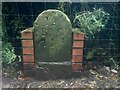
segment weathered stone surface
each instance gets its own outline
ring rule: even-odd
[[[71,74],[72,76],[71,71],[71,62],[40,62],[39,64],[38,62],[38,67],[36,67],[35,74],[36,78],[43,79],[41,80],[54,79],[67,78],[71,78]]]
[[[33,29],[34,33],[34,38],[35,54],[35,63],[38,64],[40,62],[56,62],[67,61],[71,61],[72,42],[72,37],[71,26],[72,28],[70,21],[67,16],[68,15],[66,15],[60,11],[58,10],[47,10],[43,12],[37,17],[37,18],[34,23]]]

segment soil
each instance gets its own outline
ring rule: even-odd
[[[104,67],[97,68],[95,69],[85,70],[82,75],[78,78],[63,79],[51,80],[42,81],[34,78],[24,78],[20,75],[19,75],[16,77],[10,77],[7,73],[3,72],[2,81],[2,88],[120,88],[120,72],[117,71],[108,67],[104,66]],[[20,70],[19,72],[21,72]]]

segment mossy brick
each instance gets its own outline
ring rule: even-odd
[[[82,64],[83,63],[72,63],[72,72],[79,72],[83,69]]]
[[[34,63],[23,63],[23,66],[24,70],[31,70],[35,68],[35,67]]]
[[[22,40],[23,39],[33,39],[33,34],[32,29],[34,28],[30,28],[23,30],[21,33]]]

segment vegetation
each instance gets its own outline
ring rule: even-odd
[[[70,15],[71,9],[71,4],[72,4],[71,0],[59,0],[58,10],[60,10],[68,15]]]
[[[17,73],[19,70],[21,65],[20,61],[21,63],[21,59],[19,55],[18,57],[15,53],[13,46],[10,44],[12,43],[6,42],[3,41],[2,44],[2,62],[3,72],[5,72],[10,76],[14,76],[12,77],[17,76],[18,73]]]
[[[10,43],[5,42],[5,44],[3,41],[3,45],[2,49],[3,47],[2,58],[3,60],[2,61],[3,67],[7,67],[14,64],[13,62],[15,62],[16,54],[15,56],[14,50]]]
[[[71,21],[72,21],[73,27],[75,23],[75,29],[73,29],[73,32],[78,33],[79,33],[83,32],[85,35],[87,39],[85,40],[85,48],[90,48],[86,50],[84,56],[85,54],[85,60],[91,60],[98,61],[105,60],[102,62],[109,63],[113,66],[117,66],[115,67],[118,68],[117,57],[119,56],[118,52],[110,50],[108,47],[108,46],[111,48],[117,48],[118,42],[117,42],[114,40],[119,37],[115,37],[114,29],[112,32],[107,30],[105,32],[105,27],[108,28],[108,26],[106,26],[110,18],[110,14],[103,9],[104,8],[98,8],[100,9],[95,8],[91,11],[80,11],[81,5],[81,3],[79,3],[78,8],[75,9],[76,5],[73,5],[71,1],[70,0],[66,0],[65,3],[63,0],[59,0],[62,1],[57,5],[59,6],[53,9],[58,9],[62,11],[67,14]],[[38,9],[32,10],[34,11],[33,15],[28,15],[31,11],[29,10],[30,8],[26,8],[28,6],[29,7],[29,3],[20,4],[19,10],[17,13],[16,7],[16,3],[5,3],[3,6],[3,13],[7,14],[7,16],[3,16],[2,20],[3,32],[1,32],[4,43],[3,41],[3,52],[2,56],[4,61],[2,61],[4,67],[9,66],[14,66],[17,61],[21,62],[20,61],[22,60],[16,60],[17,56],[14,50],[14,49],[13,45],[15,44],[19,47],[21,47],[20,45],[16,44],[17,43],[12,43],[13,39],[13,37],[18,39],[20,38],[20,34],[16,33],[24,29],[24,27],[32,27],[30,26],[34,23],[32,21],[37,17],[33,16],[36,15],[39,14],[36,12],[40,12],[45,9],[43,7],[42,9],[38,3],[35,7]],[[106,39],[106,37],[110,37],[111,39],[107,41],[109,42],[99,40],[102,38],[102,39]],[[21,10],[23,14],[25,14],[24,16],[20,15],[20,16],[17,15]],[[113,32],[112,36],[109,36],[108,34]],[[96,41],[90,39],[98,39],[98,41]],[[53,8],[53,6],[49,6],[49,8]],[[97,58],[94,58],[94,56],[98,56]],[[99,56],[103,56],[104,57],[99,58]],[[26,12],[22,9],[25,8]],[[87,41],[88,38],[91,41]],[[21,28],[16,28],[18,27],[23,27]],[[106,58],[105,58],[106,56],[110,56]],[[29,12],[27,12],[27,9],[28,9]],[[108,49],[107,50],[104,48],[108,48]],[[12,5],[12,9],[10,8]],[[4,28],[4,27],[8,27],[8,28]],[[20,50],[16,51],[19,52]],[[13,28],[9,28],[9,27],[11,27]],[[112,47],[110,46],[113,45]],[[112,56],[117,56],[115,57]],[[18,2],[17,4],[19,4]],[[12,15],[13,13],[13,17]],[[113,36],[113,40],[112,38]]]
[[[2,62],[3,70],[11,75],[15,76],[17,74],[16,71],[17,71],[19,66],[20,66],[21,59],[19,55],[18,57],[15,52],[15,47],[12,46],[16,44],[17,45],[16,43],[11,43],[14,41],[13,38],[13,37],[17,39],[15,40],[20,39],[20,36],[18,35],[14,36],[13,32],[14,33],[18,32],[17,26],[18,27],[19,27],[21,23],[21,20],[23,19],[18,19],[17,16],[14,16],[11,20],[12,15],[11,17],[9,16],[3,15],[2,17],[2,21],[1,25],[2,27],[1,32],[2,30],[1,34],[2,40]],[[5,11],[9,11],[9,9],[7,5],[4,6],[4,4],[3,4],[4,8],[2,9]],[[9,13],[13,13],[15,9],[14,7]],[[18,52],[20,52],[19,50]],[[11,27],[13,28],[10,28]]]
[[[11,78],[4,78],[3,76],[3,81],[6,80],[3,83],[4,88],[8,87],[19,88],[23,87],[24,88],[37,88],[35,87],[42,88],[46,87],[49,88],[59,88],[57,87],[64,88],[62,87],[69,88],[86,88],[88,89],[96,87],[99,88],[103,88],[103,87],[107,88],[111,87],[112,88],[120,88],[119,81],[120,79],[119,74],[120,73],[116,71],[119,69],[120,61],[118,60],[118,56],[120,56],[119,52],[116,50],[119,50],[118,46],[117,46],[119,41],[115,40],[120,38],[117,35],[115,30],[109,31],[108,29],[104,31],[105,25],[107,29],[108,27],[112,28],[115,26],[108,25],[107,27],[106,25],[109,19],[109,15],[106,11],[110,11],[112,14],[116,12],[112,10],[116,8],[109,9],[111,8],[108,8],[110,4],[107,5],[108,7],[105,6],[100,3],[101,8],[97,9],[96,8],[92,11],[80,11],[81,5],[80,3],[74,5],[70,2],[65,2],[62,0],[61,1],[57,7],[53,9],[58,9],[62,11],[67,14],[71,21],[75,22],[71,23],[76,25],[75,29],[73,29],[73,32],[77,33],[81,33],[81,32],[85,33],[86,38],[85,41],[84,57],[84,61],[89,62],[93,61],[93,64],[91,64],[91,67],[95,69],[87,68],[87,70],[92,69],[87,72],[83,71],[83,77],[74,79],[75,78],[60,80],[51,81],[53,80],[45,81],[39,81],[33,80],[31,83],[31,80],[26,81],[26,80],[12,78],[12,80],[9,79]],[[3,31],[2,33],[2,28],[0,28],[0,35],[2,35],[2,47],[3,45],[2,52],[2,59],[3,69],[5,69],[9,72],[15,75],[18,65],[17,63],[21,62],[21,58],[16,55],[15,51],[15,47],[12,46],[15,44],[19,47],[22,47],[18,44],[11,42],[14,41],[13,37],[18,39],[20,38],[20,34],[16,33],[18,32],[24,29],[22,28],[27,26],[31,28],[32,22],[36,17],[35,16],[39,13],[44,10],[44,7],[42,3],[16,3],[18,2],[12,3],[5,3],[4,1],[3,6],[3,12],[2,25],[0,21],[0,23],[3,27]],[[103,63],[103,67],[96,68],[96,65],[101,65],[99,64]],[[30,6],[32,5],[35,4],[32,10],[30,10]],[[18,16],[18,13],[21,13],[26,16],[23,17],[22,15]],[[114,23],[115,19],[114,20],[109,22],[109,24]],[[47,8],[53,8],[53,6],[48,3],[50,6]],[[16,8],[17,4],[19,6],[18,9],[19,9],[17,12]],[[31,11],[34,11],[31,16],[30,13]],[[107,66],[111,65],[113,67],[112,68]],[[85,64],[85,66],[86,66],[90,65],[85,63]],[[7,13],[7,16],[3,15]],[[23,27],[18,29],[17,27]],[[18,53],[21,50],[17,50]],[[94,65],[94,62],[98,62],[96,63]],[[105,12],[104,8],[103,10],[104,7],[106,10]],[[111,4],[112,6],[113,8],[113,4]],[[7,27],[9,28],[4,28]]]
[[[76,14],[74,21],[74,22],[80,29],[79,30],[81,31],[75,31],[79,33],[79,32],[83,32],[84,33],[86,37],[90,37],[92,35],[93,37],[96,32],[100,32],[104,27],[105,29],[105,25],[106,25],[109,18],[109,13],[106,12],[106,10],[105,12],[103,8],[99,8],[99,9],[94,8],[94,10],[92,11],[84,11]]]

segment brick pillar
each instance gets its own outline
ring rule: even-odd
[[[28,28],[30,29],[26,29],[21,32],[22,42],[22,50],[23,58],[22,56],[23,64],[23,72],[25,77],[30,77],[34,76],[34,50],[33,39],[33,35],[32,28]]]
[[[73,43],[72,56],[72,72],[80,72],[82,69],[83,55],[84,39],[84,34],[78,34],[74,33],[73,36]]]

